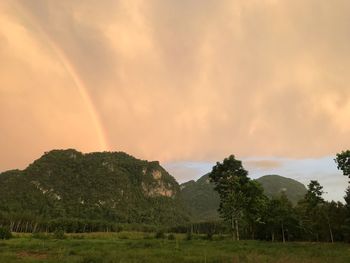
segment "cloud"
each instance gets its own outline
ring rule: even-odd
[[[206,162],[192,162],[189,161],[185,162],[168,162],[163,164],[163,167],[173,176],[174,176],[179,183],[183,183],[188,181],[191,180],[196,180],[200,178],[202,176],[210,172],[215,164],[214,163]]]
[[[3,1],[0,5],[1,24],[0,29],[0,77],[2,135],[0,139],[2,163],[0,169],[21,165],[35,158],[39,153],[54,147],[74,147],[84,150],[100,150],[99,130],[103,129],[109,150],[123,150],[142,158],[165,161],[188,160],[218,161],[232,153],[240,157],[258,156],[317,157],[332,154],[349,147],[350,81],[349,11],[350,1],[284,1],[262,0],[220,1],[208,0],[172,1],[168,0],[134,1],[61,1]],[[68,65],[85,88],[97,115],[100,128],[74,84]]]
[[[348,184],[348,178],[342,175],[342,172],[338,170],[332,156],[327,156],[325,157],[317,158],[301,159],[279,158],[266,158],[266,161],[276,162],[281,164],[281,166],[262,169],[258,167],[248,167],[247,169],[251,178],[258,178],[267,174],[275,174],[294,179],[302,183],[307,187],[311,180],[317,180],[322,185],[325,192],[323,196],[327,201],[334,200],[344,202],[343,198]],[[245,164],[251,162],[251,157],[243,162]]]
[[[329,201],[334,200],[344,202],[345,189],[347,188],[349,179],[345,176],[343,176],[341,171],[338,171],[332,156],[326,156],[326,157],[306,159],[276,158],[276,157],[271,158],[267,157],[263,159],[255,157],[245,158],[243,160],[243,166],[249,173],[249,178],[256,179],[265,175],[277,174],[278,175],[294,179],[302,183],[307,187],[311,180],[317,180],[323,187],[324,193],[323,197]],[[188,162],[172,162],[164,163],[163,165],[176,179],[182,183],[191,180],[196,180],[202,176],[210,172],[215,164],[214,162]]]
[[[246,166],[246,169],[255,169],[264,170],[268,170],[276,168],[279,168],[283,166],[283,162],[272,160],[247,160],[249,161],[244,161],[244,166]]]

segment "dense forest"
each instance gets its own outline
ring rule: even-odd
[[[119,231],[124,229],[148,232],[160,231],[179,232],[191,234],[198,233],[206,234],[209,238],[215,234],[231,234],[233,239],[255,239],[277,241],[323,241],[330,242],[341,241],[350,242],[350,187],[345,194],[345,203],[323,200],[323,187],[315,180],[310,181],[306,189],[303,185],[293,180],[277,176],[267,176],[252,181],[240,161],[231,156],[214,166],[212,171],[196,182],[190,181],[180,186],[172,176],[156,162],[140,160],[121,152],[108,152],[84,154],[70,148],[69,150],[55,150],[48,152],[23,170],[12,170],[0,174],[0,227],[7,228],[13,232],[52,232],[58,229],[68,232],[76,232]],[[350,152],[346,151],[337,155],[335,164],[347,177],[350,173]],[[290,191],[279,191],[290,187]]]
[[[1,221],[3,225],[9,224],[13,231],[49,231],[61,225],[68,231],[112,231],[117,228],[114,224],[127,224],[166,225],[188,222],[188,218],[179,200],[179,186],[175,179],[170,175],[156,162],[143,161],[121,152],[109,153],[110,152],[83,154],[72,149],[68,150],[54,150],[45,154],[22,171],[17,170],[0,173],[0,183],[1,187],[0,200]]]

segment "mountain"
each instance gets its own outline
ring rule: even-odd
[[[198,221],[213,220],[218,219],[219,216],[217,210],[219,206],[219,196],[214,190],[214,185],[209,180],[209,174],[206,174],[196,181],[191,181],[181,184],[181,197],[193,220]],[[306,187],[301,183],[295,180],[277,175],[266,175],[255,180],[263,186],[265,194],[270,198],[279,196],[283,191],[290,201],[295,204],[301,199],[302,199],[306,192]]]
[[[277,175],[265,175],[255,180],[259,182],[263,187],[265,194],[270,198],[279,196],[283,191],[290,201],[295,204],[304,197],[307,191],[306,186],[301,183],[295,180]]]
[[[7,171],[0,174],[0,212],[10,214],[31,214],[47,218],[76,218],[100,220],[128,223],[167,224],[186,222],[187,218],[184,208],[179,200],[180,187],[174,178],[157,162],[150,162],[137,159],[123,152],[100,152],[84,154],[72,149],[67,150],[54,150],[46,153],[22,171],[18,170]]]
[[[190,214],[192,219],[196,221],[207,220],[213,220],[218,219],[219,215],[217,211],[220,202],[218,194],[214,190],[214,186],[209,180],[209,176],[210,175],[206,174],[196,181],[191,181],[181,184],[181,197]]]
[[[62,218],[75,219],[102,220],[121,223],[140,223],[156,225],[164,225],[179,224],[188,222],[190,214],[191,220],[198,221],[213,220],[218,219],[219,198],[209,180],[208,174],[195,181],[190,181],[181,185],[156,161],[152,162],[137,159],[123,152],[100,152],[84,154],[72,149],[66,150],[54,150],[46,153],[23,170],[13,170],[0,173],[0,217],[5,214],[9,218],[23,218],[23,215],[40,217],[46,220]],[[304,196],[306,189],[304,185],[294,180],[276,175],[267,175],[256,180],[264,187],[266,195],[270,197],[277,196],[283,191],[294,204]]]

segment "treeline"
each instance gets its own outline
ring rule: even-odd
[[[248,177],[248,173],[243,167],[241,161],[237,160],[232,154],[221,163],[217,162],[209,176],[212,183],[213,182],[220,197],[220,205],[219,212],[233,238],[237,240],[242,239],[255,239],[277,241],[324,241],[328,242],[343,241],[350,242],[350,186],[345,193],[345,204],[338,202],[328,202],[323,199],[323,188],[318,181],[313,180],[309,183],[307,192],[302,200],[301,199],[295,207],[282,192],[280,197],[270,199],[266,197],[261,186],[257,182],[252,180]],[[350,151],[339,153],[335,160],[339,169],[343,171],[344,175],[350,176]],[[211,231],[208,227],[207,231]]]
[[[324,201],[313,208],[309,207],[305,198],[295,206],[283,195],[270,200],[266,198],[266,202],[262,208],[262,216],[256,222],[252,222],[244,217],[240,218],[238,224],[240,225],[239,232],[240,239],[250,240],[249,239],[286,242],[291,241],[328,242],[350,242],[350,238],[349,215],[347,206],[340,202],[330,202]],[[191,223],[184,225],[169,228],[169,232],[214,235],[223,235],[232,233],[229,224],[223,220],[216,222],[205,222]]]
[[[238,222],[240,228],[238,228],[240,239],[251,239],[277,241],[315,241],[332,242],[341,241],[350,242],[349,211],[348,206],[338,202],[328,202],[319,197],[316,202],[313,193],[315,184],[319,190],[322,187],[314,181],[309,184],[308,191],[304,198],[294,207],[284,194],[277,198],[271,199],[266,198],[259,208],[260,217],[253,221],[243,215]],[[117,223],[112,221],[98,220],[92,220],[68,218],[45,219],[27,214],[12,214],[0,213],[0,227],[8,228],[12,232],[36,233],[37,232],[54,232],[58,230],[62,230],[67,233],[110,232],[129,231],[156,232],[160,230],[165,232],[178,233],[204,234],[209,236],[216,235],[226,235],[232,233],[230,226],[226,221],[189,223],[185,224],[171,226],[161,225],[157,225]]]
[[[23,233],[34,233],[43,232],[50,233],[61,230],[67,233],[79,233],[102,232],[136,231],[143,232],[155,232],[160,230],[167,231],[169,227],[164,226],[135,223],[119,223],[111,221],[101,220],[96,220],[69,218],[45,219],[33,216],[34,217],[28,217],[28,215],[18,214],[12,214],[0,213],[0,228],[8,229],[10,232]]]

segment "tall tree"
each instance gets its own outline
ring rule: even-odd
[[[266,222],[266,230],[270,232],[271,236],[271,241],[275,241],[278,235],[282,241],[282,242],[286,242],[291,228],[296,225],[294,218],[294,213],[292,203],[288,199],[283,191],[280,196],[276,198],[276,197],[272,199],[268,202],[267,209],[264,221]]]
[[[346,190],[346,192],[344,197],[345,203],[346,201],[345,208],[345,217],[344,224],[342,227],[345,241],[350,242],[350,185]]]
[[[304,230],[310,234],[308,235],[318,242],[320,238],[320,233],[322,228],[324,224],[324,220],[328,218],[324,212],[323,205],[325,201],[322,196],[324,192],[323,190],[323,186],[320,185],[318,181],[312,179],[308,185],[308,190],[305,195],[304,199],[299,202],[299,206],[302,211],[302,225],[304,226]],[[328,224],[330,231],[332,237],[330,224]]]
[[[347,151],[341,151],[343,152],[337,154],[335,160],[338,169],[342,171],[344,176],[346,176],[350,178],[350,150],[345,150]],[[347,212],[346,213],[346,217],[345,221],[344,230],[345,239],[350,242],[350,227],[348,227],[350,224],[350,186],[347,187],[344,199],[346,203],[345,207]]]
[[[245,209],[245,219],[248,224],[248,227],[250,234],[251,239],[255,239],[256,230],[259,225],[264,224],[263,217],[267,208],[268,202],[268,197],[264,194],[264,190],[262,186],[256,180],[251,180],[248,184],[246,190],[247,202],[247,206]]]
[[[233,239],[239,240],[239,223],[243,216],[249,202],[248,191],[250,183],[250,179],[248,177],[248,172],[244,169],[240,160],[236,160],[234,155],[230,155],[229,157],[224,159],[222,163],[217,162],[209,176],[211,181],[215,184],[215,189],[218,193],[220,197],[220,203],[219,212],[221,216],[225,221],[230,223],[231,230]]]

